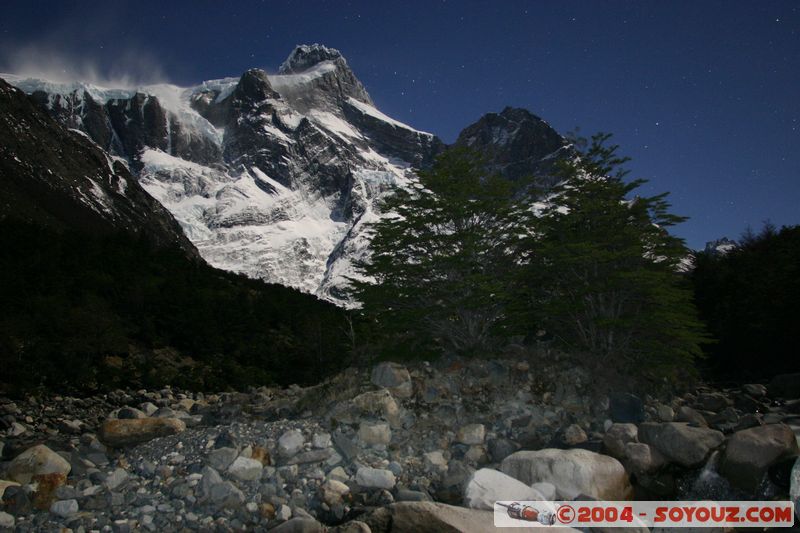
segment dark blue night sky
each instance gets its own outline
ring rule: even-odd
[[[240,75],[247,67],[260,66],[273,73],[295,44],[318,42],[340,49],[383,112],[451,142],[460,130],[486,112],[497,111],[508,105],[526,107],[564,133],[579,127],[582,134],[610,131],[632,161],[633,176],[651,179],[645,193],[670,191],[675,212],[692,218],[675,230],[695,248],[719,236],[737,237],[749,224],[757,229],[766,218],[778,225],[800,223],[800,1],[628,1],[476,2],[435,0],[392,2],[179,2],[175,1],[95,2],[4,1],[0,21],[0,72],[19,68],[22,63],[83,71],[90,63],[107,76],[129,73],[141,81],[160,79],[187,85],[211,78]]]

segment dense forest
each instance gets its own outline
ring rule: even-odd
[[[800,329],[800,226],[783,227],[778,230],[768,223],[758,235],[749,230],[741,237],[738,247],[725,254],[718,254],[710,251],[697,254],[694,269],[691,274],[696,303],[716,342],[705,346],[708,357],[703,363],[707,375],[714,378],[743,381],[767,378],[779,373],[800,372],[800,359],[797,355],[797,333]]]
[[[127,386],[156,386],[167,383],[208,390],[274,383],[309,383],[341,367],[349,354],[345,312],[333,305],[285,287],[267,284],[215,269],[199,261],[188,259],[184,250],[154,246],[149,241],[122,233],[103,237],[76,231],[57,231],[7,219],[0,223],[0,336],[0,382],[20,390],[42,385],[56,389],[96,390]]]

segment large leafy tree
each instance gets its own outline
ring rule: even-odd
[[[560,182],[537,214],[530,217],[537,230],[527,239],[525,276],[528,306],[550,334],[566,346],[588,352],[624,370],[648,370],[661,374],[686,365],[699,355],[704,335],[680,267],[688,252],[682,240],[669,233],[668,228],[684,219],[670,213],[665,194],[648,197],[635,195],[643,180],[624,181],[626,158],[617,155],[617,146],[608,144],[609,135],[597,134],[589,141],[578,141],[578,156],[559,165]]]
[[[369,228],[372,238],[370,257],[357,264],[360,280],[352,280],[354,298],[360,303],[373,333],[378,333],[386,349],[393,347],[412,353],[430,355],[432,351],[466,354],[480,353],[490,348],[504,324],[514,258],[514,195],[510,182],[498,176],[485,175],[479,156],[462,149],[452,149],[442,155],[430,170],[419,172],[419,182],[409,189],[397,190],[382,208],[388,214]]]

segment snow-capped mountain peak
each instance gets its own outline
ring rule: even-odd
[[[343,65],[346,65],[346,61],[339,50],[331,48],[316,43],[311,45],[304,44],[296,46],[279,68],[279,74],[293,74],[303,72],[325,61],[339,62]]]
[[[249,69],[240,76],[206,81],[190,88],[166,84],[129,88],[100,87],[82,83],[61,83],[8,76],[9,82],[27,92],[63,124],[83,132],[112,156],[126,160],[143,188],[169,210],[205,260],[213,266],[301,289],[344,304],[341,287],[352,274],[352,261],[368,252],[369,240],[362,231],[367,223],[381,217],[380,204],[384,195],[415,180],[413,169],[427,167],[446,146],[437,138],[381,113],[338,50],[316,44],[296,47],[274,76],[261,69]],[[494,142],[496,167],[513,178],[516,172],[537,173],[548,166],[543,161],[566,144],[545,122],[523,110],[504,110],[471,126],[458,138],[479,149]],[[499,130],[504,143],[493,140]]]

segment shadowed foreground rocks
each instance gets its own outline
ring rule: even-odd
[[[383,363],[369,369],[350,369],[314,387],[256,388],[247,391],[206,394],[173,389],[121,391],[84,399],[43,396],[14,401],[0,398],[0,500],[0,527],[21,531],[78,530],[135,531],[225,531],[258,530],[317,532],[487,531],[492,529],[492,504],[497,499],[548,500],[592,497],[603,499],[786,499],[800,494],[797,435],[800,418],[784,381],[777,397],[763,383],[722,390],[705,387],[677,396],[651,397],[604,389],[580,363],[565,356],[531,359],[450,360],[410,365]]]

